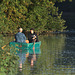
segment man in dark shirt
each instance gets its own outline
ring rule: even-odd
[[[36,42],[38,42],[38,37],[36,33],[35,33],[33,28],[31,28],[30,30],[30,34],[29,32],[28,37],[29,43],[31,43],[35,41]]]
[[[36,33],[35,33],[33,28],[31,28],[29,33],[28,36],[29,43],[33,43],[31,42],[35,43],[33,42],[38,42],[38,37]],[[36,62],[36,56],[35,51],[35,47],[33,45],[33,54],[29,57],[31,57],[30,61],[31,59],[31,67],[33,67],[34,63],[35,60]]]
[[[15,42],[26,43],[26,42],[25,39],[26,41],[26,36],[22,33],[23,29],[21,28],[19,28],[19,32],[15,35]]]

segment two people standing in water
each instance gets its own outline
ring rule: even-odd
[[[15,35],[15,42],[23,43],[27,43],[38,42],[38,37],[36,33],[35,33],[33,28],[31,28],[29,33],[28,34],[28,40],[26,40],[26,37],[24,33],[22,33],[23,29],[21,28],[19,28],[19,32]],[[27,57],[31,55],[29,54],[30,55],[23,53],[24,54],[20,53],[18,54],[20,59],[19,62],[19,67],[21,71],[22,69],[22,64],[24,61],[26,56]],[[33,54],[31,56],[31,63],[30,61],[31,65],[32,67],[33,65],[33,61],[36,61],[36,56],[37,55]],[[33,49],[34,49],[34,48],[33,47]]]

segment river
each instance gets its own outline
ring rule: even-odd
[[[74,75],[75,73],[75,34],[49,34],[45,35],[40,35],[39,38],[40,42],[41,40],[41,44],[40,51],[41,49],[41,54],[37,55],[37,57],[33,67],[30,66],[30,61],[29,63],[28,59],[26,59],[23,65],[23,67],[22,72],[18,72],[18,74],[16,75]],[[13,40],[13,36],[9,37],[11,36],[7,37],[3,37],[3,39],[5,39],[4,43],[5,41],[5,45],[8,41]],[[1,34],[0,36],[2,37]],[[3,45],[2,43],[1,45]]]

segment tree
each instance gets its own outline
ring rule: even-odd
[[[3,32],[12,32],[10,33],[17,31],[17,28],[21,26],[21,21],[25,21],[26,17],[26,13],[28,12],[27,5],[28,7],[29,2],[25,2],[25,0],[2,0],[0,3],[0,8],[1,6],[0,11],[0,17],[1,15],[0,23],[2,23],[0,28],[2,31]],[[14,29],[14,30],[13,31],[13,29]]]
[[[65,25],[65,21],[61,18],[62,12],[60,13],[58,13],[58,7],[55,7],[55,3],[58,1],[59,2],[67,1],[65,0],[1,0],[0,3],[0,24],[1,22],[0,28],[1,32],[6,33],[6,32],[8,33],[12,33],[16,32],[19,27],[23,27],[24,30],[28,30],[32,27],[36,29],[34,30],[39,30],[41,31],[46,30],[50,30],[54,31],[59,30],[57,31],[61,30],[60,31],[66,28],[64,25]],[[72,0],[68,0],[70,1]]]

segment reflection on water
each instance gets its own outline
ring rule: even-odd
[[[58,56],[60,57],[56,60],[56,63],[59,65],[64,65],[64,67],[68,68],[66,67],[71,68],[75,68],[74,64],[75,66],[75,36],[70,36],[72,37],[68,36],[65,40],[65,44],[64,48],[61,53],[60,55],[60,52]],[[58,62],[59,62],[59,63],[58,64]]]
[[[22,72],[18,72],[18,74],[16,75],[75,75],[75,35],[63,34],[65,35],[61,34],[57,34],[59,35],[43,35],[39,36],[39,40],[41,41],[41,49],[40,47],[41,51],[41,54],[36,54],[36,59],[33,59],[34,55],[33,54],[29,54],[29,57],[27,57],[23,65],[23,69]],[[33,65],[34,64],[32,68],[31,64],[31,60]]]

